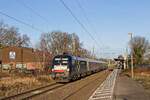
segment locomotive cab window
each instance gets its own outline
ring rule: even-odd
[[[55,58],[54,61],[54,65],[60,65],[61,63],[61,59],[59,58]]]
[[[62,58],[62,65],[68,65],[68,58]]]

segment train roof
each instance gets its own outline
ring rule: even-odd
[[[102,63],[107,63],[104,61],[91,59],[88,59],[89,61],[89,62]]]
[[[107,63],[105,61],[97,60],[86,58],[84,58],[80,57],[67,54],[63,54],[61,55],[57,55],[53,58],[58,57],[70,57],[74,59],[80,60],[81,61],[85,61],[99,63]]]

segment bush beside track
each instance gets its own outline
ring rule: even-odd
[[[4,72],[0,72],[0,97],[2,97],[12,95],[23,92],[29,89],[32,89],[37,88],[37,87],[46,85],[53,81],[50,76],[45,74],[35,75],[30,74],[16,73],[11,73],[10,75],[10,73],[6,71],[7,72],[2,71]]]

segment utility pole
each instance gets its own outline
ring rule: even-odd
[[[2,47],[0,47],[0,63],[1,73],[3,69],[2,66]]]
[[[133,61],[133,57],[132,46],[130,46],[131,52],[131,76],[133,79],[134,75],[134,70]],[[132,33],[127,33],[130,35],[131,45],[132,43]]]
[[[126,67],[128,70],[128,48],[126,48]]]
[[[68,34],[64,33],[64,40],[63,51],[64,49],[63,53],[67,53],[67,35]]]
[[[75,36],[72,37],[73,41],[72,39],[73,43],[73,55],[77,56],[76,47],[76,41],[74,37]]]
[[[94,54],[95,49],[93,45],[93,52],[92,53],[93,59],[95,59]]]
[[[45,50],[43,50],[43,68],[45,68]]]
[[[20,50],[21,48],[21,56],[22,68],[24,67],[23,64],[24,60],[23,62],[23,49],[25,48],[21,47]]]
[[[110,68],[110,63],[111,63],[109,58],[108,63],[108,68]]]
[[[123,69],[126,69],[127,65],[126,64],[126,52],[124,55],[123,67]]]

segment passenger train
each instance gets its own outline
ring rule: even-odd
[[[57,82],[68,82],[74,80],[75,80],[84,76],[89,75],[96,72],[104,70],[107,68],[107,63],[103,61],[89,59],[87,58],[83,58],[75,56],[74,56],[67,54],[61,54],[63,55],[58,55],[53,58],[52,65],[51,77]]]

